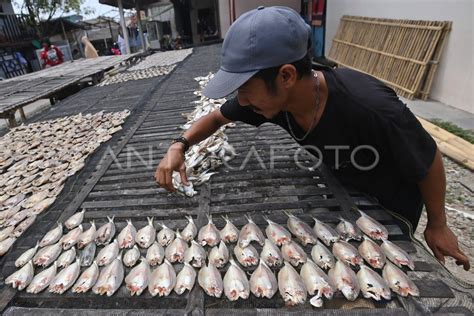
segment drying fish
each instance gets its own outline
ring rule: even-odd
[[[379,240],[383,240],[388,238],[388,232],[386,228],[381,224],[377,221],[363,212],[359,210],[361,216],[357,219],[356,223],[360,230],[373,239]]]
[[[80,256],[80,265],[83,266],[90,266],[94,260],[95,255],[96,251],[96,244],[93,242],[91,242],[81,251]]]
[[[77,293],[84,293],[90,290],[94,285],[97,281],[99,276],[99,268],[96,262],[94,261],[79,277],[78,279],[72,288],[72,292]],[[91,244],[95,245],[94,243]]]
[[[208,220],[208,224],[204,226],[199,230],[198,237],[198,242],[203,246],[207,245],[211,247],[213,247],[217,245],[220,241],[220,234],[218,230],[214,224],[212,220],[212,215],[207,215]]]
[[[17,289],[20,291],[22,290],[29,285],[32,280],[34,275],[34,271],[33,264],[30,260],[28,263],[5,279],[5,284],[11,285],[12,287]]]
[[[248,246],[252,241],[256,241],[258,243],[262,246],[264,245],[265,238],[262,232],[249,215],[245,215],[246,218],[248,222],[247,224],[243,226],[241,230],[239,235],[238,244],[240,248],[244,248]]]
[[[30,293],[35,294],[39,293],[49,286],[49,285],[56,275],[57,269],[57,264],[55,261],[52,266],[42,271],[36,275],[34,277],[31,282],[26,289],[26,292]]]
[[[157,268],[152,272],[149,283],[148,288],[149,291],[152,296],[160,295],[158,296],[168,296],[174,288],[176,284],[176,273],[173,267],[169,261],[166,258],[163,263]]]
[[[352,239],[353,240],[359,241],[362,239],[362,235],[360,230],[357,226],[341,217],[339,223],[336,227],[336,231],[340,234],[342,240],[348,241]]]
[[[49,286],[49,292],[54,293],[61,294],[68,290],[75,282],[78,277],[80,272],[80,267],[79,262],[77,259],[74,263],[61,270],[51,282]]]
[[[239,299],[239,298],[246,299],[250,296],[250,286],[249,282],[245,273],[237,264],[233,259],[229,259],[230,265],[223,279],[224,293],[230,301],[235,301]]]
[[[135,295],[138,296],[148,287],[149,280],[151,275],[150,268],[145,258],[142,258],[140,264],[134,267],[125,278],[126,287],[130,292],[131,296]]]
[[[229,251],[223,240],[221,240],[218,246],[213,247],[209,253],[208,259],[210,264],[211,263],[218,268],[222,267],[228,262],[229,258]]]
[[[153,224],[153,217],[149,218],[147,218],[148,224],[144,227],[142,228],[136,233],[135,240],[138,245],[139,246],[143,248],[147,248],[151,246],[155,240],[156,236],[156,231]]]
[[[197,191],[195,191],[192,182],[188,180],[188,185],[186,185],[181,181],[181,177],[179,172],[174,171],[172,177],[172,183],[177,192],[184,194],[185,196],[192,197],[197,194]]]
[[[17,213],[6,221],[4,226],[15,226],[26,218],[33,215],[31,209],[25,209]]]
[[[305,285],[301,277],[293,267],[287,262],[285,262],[283,267],[278,273],[278,285],[280,294],[284,300],[287,306],[291,306],[295,305],[302,304],[306,301],[307,297],[307,290]]]
[[[289,212],[284,213],[288,216],[287,225],[291,233],[296,236],[299,241],[305,246],[308,244],[316,244],[317,238],[314,232],[309,225],[304,222]]]
[[[381,246],[382,251],[383,251],[389,260],[399,267],[406,266],[410,268],[412,270],[414,270],[415,266],[413,261],[409,255],[405,251],[395,244],[391,242],[388,240],[384,240]]]
[[[334,267],[335,263],[335,259],[333,255],[326,246],[319,241],[317,241],[317,242],[313,247],[311,253],[312,258],[315,263],[320,267],[323,269],[329,269]]]
[[[226,223],[223,229],[219,232],[221,240],[222,240],[226,243],[233,243],[237,241],[239,236],[239,231],[227,216],[223,216],[223,220],[224,219]]]
[[[157,235],[157,240],[160,245],[164,247],[168,246],[174,239],[175,237],[175,232],[168,227],[164,224],[163,223],[159,225],[162,227],[162,228],[158,234]]]
[[[114,241],[106,246],[100,250],[96,258],[96,263],[97,261],[98,266],[102,266],[110,264],[117,256],[119,252],[119,249],[117,240],[115,239]]]
[[[96,234],[96,229],[95,222],[93,221],[91,221],[91,225],[89,229],[80,234],[80,236],[78,238],[77,245],[78,249],[81,249],[87,245],[93,242],[95,238]]]
[[[115,234],[116,229],[115,226],[114,221],[114,217],[107,217],[108,221],[107,223],[103,225],[97,230],[96,234],[95,241],[97,245],[104,245],[109,243]]]
[[[103,268],[96,283],[92,289],[95,294],[103,295],[105,294],[109,296],[113,295],[120,286],[124,278],[124,272],[123,265],[121,261],[121,252],[114,261],[110,264]]]
[[[0,206],[3,208],[11,208],[16,206],[25,200],[26,196],[23,192],[12,197],[10,197],[6,195],[3,197],[6,199],[2,204],[0,201]]]
[[[372,298],[379,301],[383,298],[387,300],[391,300],[391,292],[389,287],[382,277],[377,273],[367,266],[361,265],[359,270],[357,276],[362,293],[365,298]]]
[[[191,241],[191,245],[185,252],[184,257],[184,261],[189,263],[194,267],[199,268],[203,266],[205,264],[206,260],[207,254],[204,248],[195,241],[193,240]]]
[[[162,263],[165,256],[165,251],[163,247],[157,242],[156,241],[147,249],[146,259],[149,265],[152,266],[158,265]]]
[[[56,243],[61,237],[63,232],[62,223],[58,222],[56,227],[47,232],[41,240],[39,244],[41,248],[42,247]]]
[[[262,249],[260,256],[261,260],[265,262],[268,266],[273,267],[278,267],[282,265],[283,263],[283,259],[282,254],[279,249],[273,242],[268,239],[265,239],[264,247]]]
[[[189,263],[185,262],[184,261],[184,266],[178,274],[176,280],[176,284],[174,288],[174,291],[179,295],[183,294],[186,290],[191,291],[195,283],[196,275],[196,273],[194,269]]]
[[[333,244],[332,252],[336,258],[345,262],[351,265],[358,265],[362,263],[362,259],[358,252],[356,248],[347,242],[341,240]]]
[[[332,242],[333,243],[339,240],[339,235],[335,229],[325,223],[324,223],[313,217],[313,219],[315,222],[313,229],[316,235],[326,246],[330,246]]]
[[[34,256],[39,246],[38,242],[35,246],[36,247],[31,248],[26,251],[21,255],[17,259],[15,262],[15,266],[17,267],[21,267],[31,260]]]
[[[188,246],[186,242],[182,239],[180,234],[177,230],[176,237],[168,246],[165,251],[165,257],[169,262],[173,263],[177,262],[182,263],[184,259],[186,250],[188,249]]]
[[[251,245],[250,245],[245,248],[240,248],[237,243],[234,247],[234,254],[236,258],[242,266],[247,267],[257,265],[259,260],[259,256],[257,250]]]
[[[127,250],[123,258],[123,262],[125,266],[130,267],[134,266],[140,257],[140,252],[137,246],[135,244],[132,249]]]
[[[22,207],[20,206],[22,205],[19,205],[12,207],[0,212],[0,227],[6,226],[5,223],[8,219],[12,217],[20,211]]]
[[[36,219],[36,215],[32,215],[23,220],[21,223],[16,226],[14,230],[11,234],[12,236],[17,237],[21,236],[26,229],[33,224]]]
[[[332,299],[335,290],[329,278],[320,267],[315,264],[311,259],[308,259],[306,263],[301,267],[300,275],[307,289],[309,295],[314,296],[310,301],[311,305],[317,307],[321,307],[323,303],[322,297],[324,297],[328,299]]]
[[[76,257],[76,251],[74,247],[72,247],[72,248],[62,253],[57,260],[57,266],[58,268],[65,267],[69,265],[73,262]]]
[[[305,252],[301,247],[300,245],[293,241],[289,241],[291,242],[282,246],[281,251],[283,259],[287,261],[296,267],[297,266],[306,262],[307,258],[307,256]]]
[[[4,229],[0,231],[0,241],[2,241],[6,239],[11,236],[11,235],[15,228],[14,226],[9,226]]]
[[[54,203],[54,202],[56,199],[56,197],[50,197],[43,200],[37,204],[32,208],[33,213],[37,215],[41,213]]]
[[[22,203],[23,208],[27,209],[32,208],[41,201],[48,197],[49,191],[45,190],[34,194],[27,199]]]
[[[215,297],[220,298],[224,289],[223,281],[220,273],[215,266],[209,263],[208,265],[201,268],[198,274],[198,282],[201,287],[207,295]]]
[[[347,264],[340,260],[338,260],[333,268],[329,271],[328,275],[333,285],[340,291],[341,291],[345,298],[351,301],[354,301],[360,293],[360,289],[357,278],[356,274],[354,272]]]
[[[33,258],[33,263],[38,266],[48,267],[46,266],[48,266],[57,259],[60,254],[62,250],[62,245],[60,240],[56,243],[51,245],[45,246],[46,247],[40,249]]]
[[[82,225],[79,225],[79,226],[70,231],[65,235],[61,238],[62,246],[63,244],[63,249],[66,250],[70,248],[77,243],[78,240],[83,231]]]
[[[377,244],[369,238],[364,235],[364,241],[359,245],[358,250],[363,259],[368,263],[374,268],[378,269],[382,269],[386,261],[386,257],[379,245]]]
[[[265,231],[267,236],[275,245],[280,246],[281,246],[290,242],[291,240],[291,233],[285,228],[281,225],[276,223],[265,216],[264,219],[267,221],[268,225]]]
[[[278,290],[278,283],[276,278],[274,274],[262,259],[258,266],[252,274],[250,278],[250,289],[253,294],[257,297],[265,297],[271,299]]]
[[[417,296],[421,295],[418,288],[413,281],[409,279],[407,275],[400,269],[390,262],[387,262],[383,269],[382,275],[384,279],[392,290],[396,293],[406,298],[408,295]]]
[[[186,216],[186,218],[188,221],[188,223],[181,233],[182,238],[187,242],[189,242],[194,239],[197,234],[197,228],[191,216]]]

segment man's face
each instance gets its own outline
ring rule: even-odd
[[[49,45],[47,43],[43,43],[42,46],[44,49],[48,49]]]

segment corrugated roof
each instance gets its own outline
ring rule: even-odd
[[[122,0],[123,6],[126,9],[131,9],[136,7],[136,1],[134,0]],[[118,7],[117,0],[99,0],[99,3],[116,7]],[[151,4],[159,2],[159,0],[140,0],[140,7],[144,7]]]

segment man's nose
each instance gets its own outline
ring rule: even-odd
[[[237,95],[237,99],[240,105],[242,106],[246,106],[250,105],[250,103],[248,99],[249,98],[246,98],[243,94],[238,92]]]

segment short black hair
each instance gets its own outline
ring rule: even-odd
[[[276,93],[276,87],[275,80],[277,76],[280,69],[283,65],[278,66],[264,69],[263,69],[256,73],[252,78],[258,78],[263,80],[266,86],[270,93]],[[312,70],[312,61],[311,54],[309,51],[303,58],[294,62],[288,64],[292,65],[296,68],[298,76],[296,77],[300,80],[302,77],[310,75]]]
[[[46,45],[51,46],[51,42],[50,42],[49,38],[44,38],[41,43],[42,44],[48,44]]]

